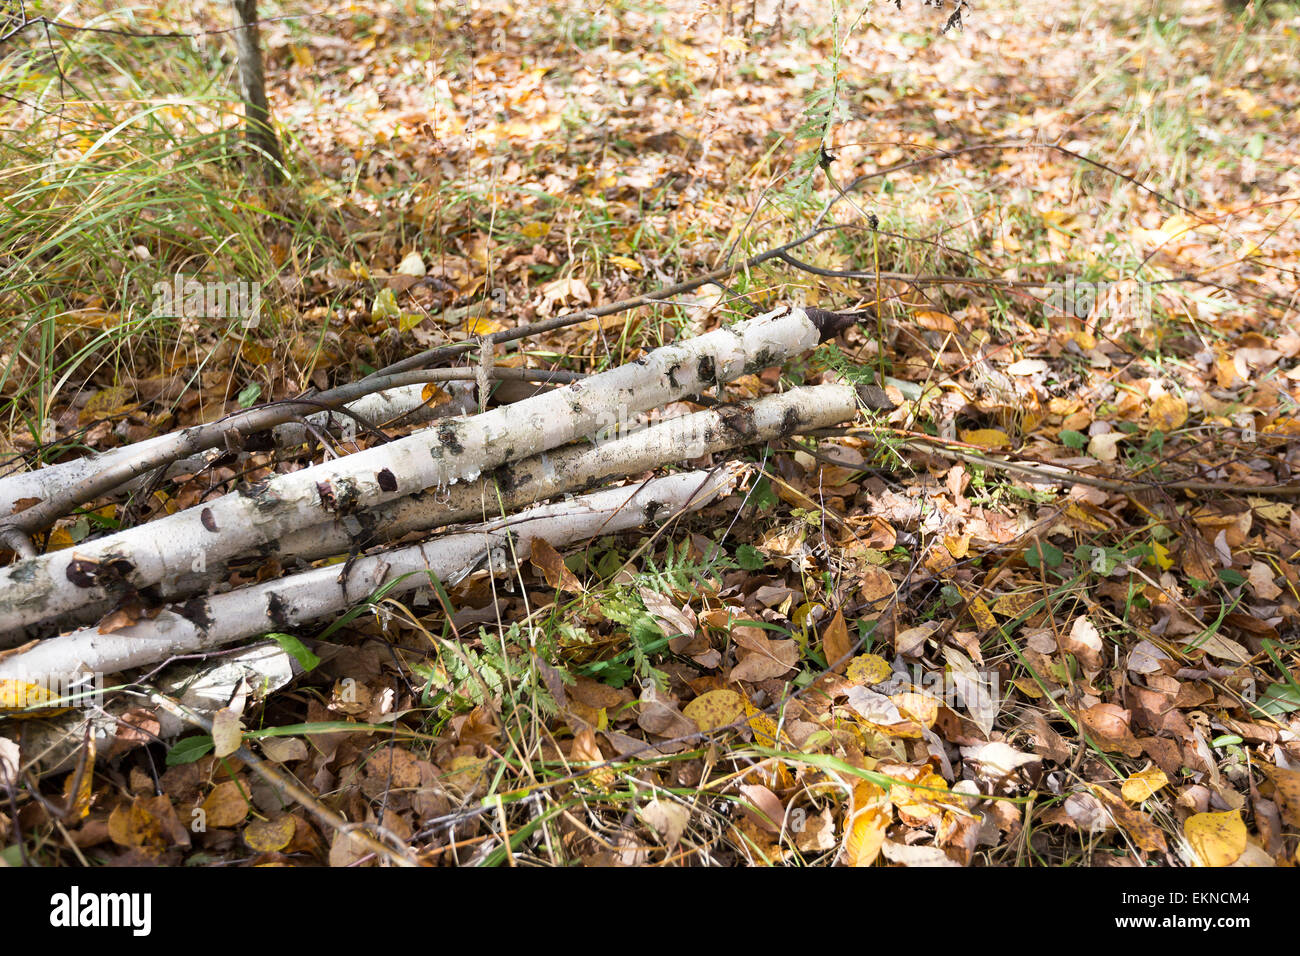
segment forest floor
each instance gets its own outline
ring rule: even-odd
[[[785,303],[844,311],[879,305],[880,316],[786,367],[737,381],[730,398],[832,380],[883,384],[895,407],[833,434],[750,449],[746,489],[647,538],[610,536],[497,581],[482,573],[448,590],[436,612],[388,600],[309,645],[322,663],[243,717],[246,740],[347,820],[376,822],[423,864],[1294,865],[1300,858],[1300,110],[1300,8],[1284,4],[1231,16],[1215,3],[982,0],[945,32],[951,8],[799,2],[554,4],[377,2],[318,13],[286,1],[262,27],[271,104],[289,156],[290,185],[261,190],[227,160],[236,120],[232,50],[225,34],[158,40],[65,30],[0,47],[4,222],[0,224],[0,452],[33,466],[210,420],[240,407],[357,379],[414,351],[671,285],[794,239],[822,221],[843,226],[796,252],[819,273],[776,260],[683,296],[499,349],[498,364],[592,372],[635,359],[649,349]],[[135,748],[145,716],[82,772],[28,784],[46,795],[0,817],[8,862],[347,865],[374,859],[201,740]],[[253,329],[207,316],[159,319],[148,291],[177,273],[263,282],[263,320]],[[164,487],[128,510],[137,523],[309,460],[263,457]],[[227,3],[173,4],[67,20],[139,32],[221,30]],[[44,547],[66,547],[123,523],[122,506],[100,503],[56,527]],[[853,270],[906,274],[912,280],[855,279]]]

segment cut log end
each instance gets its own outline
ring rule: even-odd
[[[851,313],[838,313],[820,309],[811,308],[803,310],[809,319],[819,331],[821,342],[828,341],[864,319],[875,319],[875,311],[868,309]]]

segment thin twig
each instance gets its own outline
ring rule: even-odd
[[[326,826],[360,843],[371,853],[389,861],[393,865],[403,867],[420,866],[413,858],[379,841],[364,829],[365,824],[352,823],[332,811],[291,778],[281,773],[245,746],[241,746],[231,754],[236,757],[278,792],[291,798]],[[185,722],[201,728],[208,734],[212,734],[212,722],[179,702],[155,689],[146,686],[144,689],[150,701]]]

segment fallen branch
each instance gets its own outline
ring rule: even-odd
[[[558,548],[602,534],[611,534],[669,518],[685,510],[701,507],[730,490],[740,471],[731,466],[713,473],[695,471],[652,480],[637,486],[608,489],[569,501],[536,507],[519,515],[428,542],[359,559],[348,569],[332,565],[162,610],[157,617],[109,633],[90,627],[44,641],[0,660],[0,680],[26,681],[44,687],[67,686],[87,674],[107,674],[156,663],[178,655],[201,652],[270,632],[282,632],[340,611],[367,598],[386,584],[385,594],[396,594],[427,585],[430,574],[440,580],[452,579],[485,565],[491,571],[504,570],[530,554],[532,541],[540,537]]]
[[[356,383],[316,395],[260,406],[213,422],[114,449],[104,453],[32,471],[0,478],[0,517],[0,542],[25,557],[34,553],[25,537],[41,530],[74,509],[115,492],[129,490],[160,468],[168,468],[167,474],[196,473],[205,463],[200,453],[215,448],[239,447],[248,436],[271,429],[274,443],[284,448],[302,443],[310,431],[300,419],[323,431],[342,419],[365,424],[411,412],[425,404],[419,394],[422,386],[432,382],[445,382],[453,400],[431,410],[427,419],[475,411],[478,402],[472,383],[476,372],[465,369],[442,369],[407,373],[373,380],[366,385]],[[573,373],[497,367],[490,374],[497,380],[549,381],[570,382],[583,378]],[[28,497],[41,502],[13,515],[16,505]]]
[[[468,418],[444,420],[441,425],[340,459],[274,477],[262,484],[71,549],[26,559],[0,571],[0,633],[8,633],[63,614],[80,605],[149,586],[272,543],[285,534],[337,517],[343,518],[419,491],[477,479],[483,472],[593,433],[608,414],[634,414],[779,363],[838,332],[852,321],[833,314],[782,309],[675,345],[660,348],[633,362],[518,403]]]
[[[636,476],[665,465],[843,423],[855,418],[861,389],[829,384],[800,388],[734,405],[673,418],[621,435],[621,423],[612,423],[608,436],[598,433],[596,445],[575,445],[502,466],[472,483],[459,483],[442,491],[428,490],[389,503],[372,510],[290,533],[276,542],[276,556],[308,562],[345,554],[354,555],[372,547],[452,524],[486,520],[556,496],[598,487],[612,479]],[[219,589],[233,562],[209,564],[202,572],[184,573],[159,585],[157,598],[173,602]],[[94,623],[113,611],[115,601],[90,603],[57,620],[63,628]],[[22,631],[0,635],[0,648],[14,646],[33,636]]]

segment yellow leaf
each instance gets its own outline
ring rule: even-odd
[[[371,316],[372,322],[391,321],[400,320],[401,312],[392,289],[386,288],[379,292],[372,306]]]
[[[421,395],[422,403],[433,408],[446,404],[452,400],[452,395],[440,387],[433,383],[428,383],[422,387]]]
[[[1076,501],[1070,501],[1065,507],[1065,514],[1081,523],[1086,527],[1104,531],[1109,530],[1109,526],[1091,514]]]
[[[498,320],[483,316],[466,318],[465,330],[468,335],[488,335],[505,330],[506,325]]]
[[[1044,695],[1042,688],[1035,682],[1031,679],[1025,678],[1017,678],[1012,681],[1013,685],[1027,697],[1034,700],[1041,699]]]
[[[94,763],[96,751],[95,739],[90,735],[87,739],[84,763],[80,770],[69,774],[65,780],[63,790],[65,806],[69,807],[73,819],[82,819],[89,814],[93,794]]]
[[[1017,617],[1026,611],[1041,599],[1037,596],[1028,592],[1005,594],[997,598],[991,609],[994,614],[1008,618]]]
[[[1124,799],[1134,803],[1140,803],[1145,800],[1168,784],[1169,780],[1165,773],[1158,768],[1154,767],[1134,774],[1125,781],[1121,788],[1121,793]]]
[[[76,543],[73,539],[69,530],[65,527],[56,527],[48,535],[45,549],[47,553],[53,551],[65,549],[72,546]]]
[[[778,743],[778,728],[775,721],[756,707],[746,699],[743,706],[748,719],[748,724],[754,734],[755,742],[760,746],[775,748]]]
[[[1148,410],[1148,417],[1153,427],[1165,432],[1170,432],[1182,426],[1187,420],[1189,412],[1187,403],[1183,398],[1165,393],[1154,400]]]
[[[972,598],[969,603],[969,608],[972,618],[981,631],[997,629],[997,622],[989,608],[982,598],[977,596]]]
[[[640,272],[644,267],[637,261],[626,256],[618,255],[612,255],[607,258],[609,262],[622,268],[632,272]]]
[[[891,666],[884,658],[874,654],[863,654],[856,657],[849,663],[846,673],[847,678],[855,684],[864,685],[874,685],[887,679],[892,672]]]
[[[43,684],[33,683],[17,679],[0,679],[0,712],[13,719],[21,719],[52,716],[63,713],[72,708],[65,706],[42,707],[62,698],[61,694]]]
[[[869,866],[874,862],[884,842],[887,828],[892,818],[892,805],[888,793],[870,781],[863,780],[858,782],[854,788],[849,819],[845,826],[845,857],[847,865],[854,867]]]
[[[287,814],[274,820],[255,820],[246,827],[243,833],[244,840],[251,849],[263,853],[280,851],[290,843],[296,830],[296,823],[293,817]]]
[[[271,362],[274,354],[270,348],[250,340],[245,339],[240,346],[240,355],[254,365],[265,365]]]
[[[1174,562],[1171,553],[1168,548],[1159,542],[1151,542],[1152,558],[1156,565],[1162,570],[1168,570],[1172,567]]]
[[[990,449],[1009,448],[1012,444],[1010,437],[1003,431],[996,429],[975,429],[973,430],[962,430],[959,435],[963,441],[980,447]]]
[[[1226,866],[1236,861],[1245,850],[1247,843],[1247,828],[1239,812],[1234,810],[1218,813],[1198,813],[1188,818],[1184,825],[1184,832],[1189,844],[1205,866]]]
[[[704,693],[688,703],[683,709],[682,713],[697,724],[701,731],[709,731],[718,727],[730,725],[741,719],[745,713],[745,699],[739,694],[731,690],[721,689]]]
[[[131,393],[126,387],[114,386],[96,391],[78,413],[78,420],[82,423],[98,419],[117,417],[136,405],[131,399]]]

